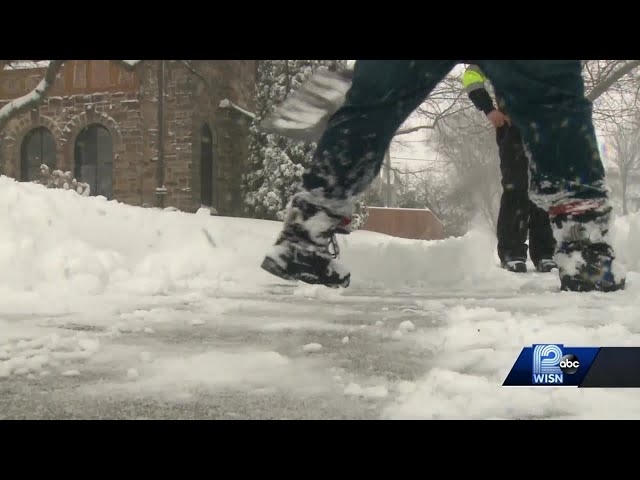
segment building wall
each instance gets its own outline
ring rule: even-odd
[[[99,124],[109,131],[113,145],[113,188],[114,198],[127,203],[140,204],[140,184],[144,177],[137,173],[145,168],[142,155],[143,131],[141,127],[138,96],[139,82],[136,74],[107,61],[71,61],[64,65],[52,90],[40,107],[13,118],[2,132],[0,149],[2,153],[1,166],[3,174],[22,180],[20,173],[21,149],[25,136],[34,128],[47,127],[56,142],[57,168],[74,171],[75,139],[82,130],[92,124]],[[32,70],[5,70],[1,78],[0,96],[3,105],[11,99],[28,93],[44,75],[45,69]]]
[[[20,179],[20,151],[25,135],[34,128],[44,125],[52,134],[56,142],[57,168],[74,171],[75,139],[84,127],[96,123],[108,128],[113,142],[113,193],[116,200],[135,205],[156,205],[158,181],[158,83],[159,61],[143,61],[133,73],[110,61],[69,61],[62,69],[57,82],[49,96],[39,108],[12,119],[0,136],[0,167],[3,174]],[[225,98],[248,110],[252,111],[255,86],[255,61],[239,60],[217,60],[211,61],[164,61],[165,96],[164,101],[164,183],[167,193],[164,197],[164,206],[172,206],[188,211],[195,211],[200,205],[200,143],[202,126],[206,123],[212,132],[214,155],[213,185],[214,206],[219,213],[228,215],[240,212],[239,197],[240,174],[248,155],[248,134],[250,118],[236,110],[219,108],[220,102]],[[0,105],[31,90],[43,76],[45,68],[26,70],[5,70],[0,77]]]
[[[240,193],[240,178],[248,159],[248,143],[250,118],[233,108],[223,109],[219,108],[220,102],[226,99],[249,111],[255,111],[255,102],[256,62],[243,60],[230,61],[198,62],[200,67],[205,73],[209,87],[203,89],[202,96],[208,99],[209,117],[216,131],[217,146],[216,150],[218,162],[216,173],[215,185],[218,193],[216,197],[222,210],[235,215],[242,215],[242,209]],[[210,86],[218,85],[222,87],[217,91]],[[234,79],[243,79],[235,82]],[[239,142],[238,139],[247,139]],[[202,116],[201,121],[206,117]]]

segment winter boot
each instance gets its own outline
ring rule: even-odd
[[[307,191],[294,195],[289,205],[283,228],[275,244],[263,260],[261,268],[270,273],[286,280],[299,280],[309,284],[321,284],[331,288],[346,287],[350,284],[350,273],[341,267],[335,260],[339,254],[334,234],[342,233],[341,226],[346,216],[334,213],[327,208],[320,205]]]
[[[615,258],[614,252],[607,237],[611,216],[611,208],[605,200],[592,199],[568,201],[551,207],[549,211],[555,237],[558,242],[558,251],[555,258],[558,264],[562,291],[586,292],[595,291],[610,292],[625,289],[625,271],[614,262]]]
[[[554,269],[558,268],[557,264],[553,259],[549,259],[543,258],[535,265],[538,272],[546,273],[550,272]]]
[[[527,273],[526,259],[517,258],[513,258],[501,262],[501,265],[504,269],[514,273]]]

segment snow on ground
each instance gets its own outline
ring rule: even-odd
[[[263,255],[280,230],[279,223],[135,207],[0,178],[0,390],[11,382],[80,382],[75,395],[142,395],[185,400],[204,390],[241,389],[255,393],[293,392],[297,395],[336,395],[362,403],[362,412],[376,403],[381,418],[640,418],[640,391],[607,389],[503,388],[501,384],[523,346],[540,341],[589,346],[640,345],[640,313],[636,313],[640,291],[640,214],[617,219],[612,232],[618,255],[629,271],[627,291],[610,294],[581,294],[560,292],[557,274],[513,275],[498,268],[493,233],[479,228],[460,238],[429,242],[406,240],[363,231],[340,237],[342,260],[352,271],[352,286],[345,291],[306,285],[290,286],[258,269]]]

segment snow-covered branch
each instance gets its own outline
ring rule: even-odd
[[[232,102],[228,99],[225,98],[220,102],[219,107],[222,108],[232,108],[246,115],[252,119],[256,119],[256,115],[253,113],[240,107]]]
[[[28,110],[41,104],[44,99],[55,83],[58,74],[65,60],[51,60],[44,77],[31,92],[23,96],[13,100],[0,109],[0,130],[2,130],[6,124],[12,117]]]
[[[625,62],[618,68],[609,70],[603,74],[593,86],[587,97],[590,101],[594,101],[604,93],[623,77],[640,66],[640,60],[630,60],[632,61]]]
[[[434,124],[430,125],[423,125],[401,129],[396,132],[395,136],[397,136],[409,134],[420,130],[427,129],[435,129],[437,122],[437,120]]]

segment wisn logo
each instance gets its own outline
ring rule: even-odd
[[[563,344],[542,344],[533,346],[532,380],[533,384],[547,384],[554,385],[563,384],[564,380],[564,374],[574,375],[580,366],[578,358],[574,354],[563,355]]]

